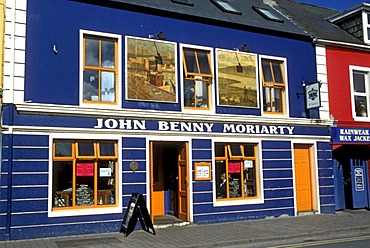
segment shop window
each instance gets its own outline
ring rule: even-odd
[[[117,104],[118,69],[119,68],[118,61],[118,38],[113,38],[88,34],[83,34],[82,45],[83,54],[82,55],[82,94],[83,103],[106,104]]]
[[[231,144],[215,143],[215,164],[216,186],[216,196],[218,201],[229,200],[233,200],[253,198],[258,198],[258,182],[257,177],[258,173],[257,160],[257,144],[243,144],[235,143]]]
[[[194,49],[184,48],[183,51],[183,66],[184,76],[183,80],[184,96],[183,100],[184,102],[184,107],[187,109],[210,109],[210,87],[213,77],[211,65],[210,51]]]
[[[53,144],[52,191],[53,200],[52,205],[52,210],[66,209],[93,208],[107,206],[116,206],[117,202],[117,188],[116,184],[117,180],[117,142],[113,141],[94,141],[80,140],[76,141],[62,140],[54,140]]]
[[[284,114],[285,110],[285,91],[286,87],[285,72],[285,65],[284,61],[280,60],[266,59],[263,58],[261,61],[263,97],[263,112],[265,113]]]
[[[352,101],[353,115],[354,119],[361,120],[367,120],[369,117],[368,111],[369,109],[369,92],[370,94],[369,85],[369,76],[370,68],[351,67],[351,75]]]

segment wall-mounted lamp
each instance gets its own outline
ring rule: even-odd
[[[160,40],[166,40],[166,35],[161,31],[157,34],[157,38]]]
[[[245,52],[249,52],[249,48],[245,43],[242,47],[242,51]]]

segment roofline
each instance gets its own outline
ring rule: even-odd
[[[138,5],[130,3],[123,3],[116,0],[112,0],[108,2],[103,0],[71,0],[78,2],[102,6],[110,8],[114,8],[142,13],[151,14],[156,14],[154,15],[165,17],[194,22],[206,24],[211,24],[223,27],[230,27],[232,24],[232,28],[249,32],[257,32],[263,34],[269,35],[273,35],[278,37],[289,38],[298,40],[303,41],[311,41],[312,39],[311,35],[304,33],[284,32],[286,31],[272,29],[244,24],[230,22],[223,20],[209,19],[211,18],[205,17],[192,15],[165,10],[160,10],[156,8],[145,6],[141,6],[138,9]],[[293,22],[284,15],[283,15],[288,21]]]
[[[335,22],[352,15],[363,10],[367,10],[366,9],[370,11],[370,4],[368,3],[362,3],[349,9],[339,13],[333,16],[328,18],[328,21],[333,22]]]
[[[344,42],[336,41],[321,39],[316,39],[316,42],[314,43],[320,43],[326,45],[333,45],[344,48],[351,48],[361,50],[368,52],[370,51],[370,46],[357,44],[350,43]]]

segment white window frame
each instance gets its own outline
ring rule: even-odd
[[[214,52],[213,48],[201,46],[191,45],[185,44],[181,44],[179,45],[180,51],[180,68],[179,68],[181,88],[181,92],[179,97],[181,98],[181,107],[183,112],[197,114],[205,114],[203,113],[214,114],[215,112],[215,69],[214,65],[215,61],[214,56]],[[183,50],[184,48],[202,50],[206,51],[210,53],[210,67],[212,71],[212,79],[210,83],[209,95],[210,99],[209,104],[209,109],[189,109],[185,108],[184,101],[184,75],[183,77],[184,71],[183,54]]]
[[[264,55],[259,55],[259,61],[258,59],[259,65],[259,85],[260,93],[261,105],[260,107],[262,116],[277,117],[277,118],[289,116],[289,98],[288,85],[287,64],[287,59],[283,57],[270,56]],[[263,71],[262,66],[262,59],[273,60],[280,61],[283,63],[284,69],[283,75],[285,80],[285,89],[283,101],[283,109],[284,109],[283,113],[278,113],[270,112],[272,113],[264,112],[263,107],[263,99],[264,101],[263,94],[263,84],[262,75]]]
[[[363,11],[362,14],[363,36],[364,42],[368,44],[370,44],[370,38],[368,34],[368,30],[370,30],[370,26],[369,22],[370,14],[369,12]]]
[[[263,174],[262,153],[262,149],[261,140],[257,139],[251,139],[229,138],[225,139],[221,138],[214,138],[212,141],[212,152],[215,151],[215,143],[221,142],[227,144],[231,143],[244,144],[254,144],[257,146],[256,151],[257,152],[256,157],[256,163],[258,167],[258,171],[257,171],[256,175],[258,183],[256,190],[258,198],[254,198],[248,199],[248,198],[217,201],[216,182],[216,172],[215,156],[214,152],[212,154],[212,168],[213,188],[213,206],[217,207],[222,206],[237,206],[241,205],[264,204],[264,188],[263,179],[264,181]]]
[[[357,66],[349,66],[350,80],[351,94],[351,98],[352,116],[355,121],[363,121],[370,122],[370,72],[370,68]],[[362,95],[367,97],[367,102],[366,106],[367,112],[367,117],[356,116],[356,109],[354,97],[356,95]],[[354,84],[353,73],[354,71],[362,73],[366,74],[365,75],[365,93],[355,93],[354,90]]]
[[[122,213],[122,160],[121,155],[122,147],[121,138],[116,135],[90,134],[83,134],[57,133],[49,136],[49,164],[48,187],[48,217],[78,216],[92,215],[109,214],[118,213]],[[116,198],[117,202],[116,206],[112,207],[108,205],[106,207],[92,208],[86,208],[65,210],[61,209],[55,210],[52,209],[52,205],[54,198],[52,193],[53,177],[53,143],[55,139],[72,140],[92,140],[96,141],[103,140],[109,140],[117,142],[117,171],[117,182],[114,182],[118,185],[117,190],[118,190]]]
[[[84,30],[80,30],[79,45],[79,64],[80,62],[79,69],[79,103],[81,107],[90,107],[106,109],[114,109],[121,108],[122,102],[121,90],[122,80],[122,51],[121,53],[122,47],[122,36],[117,34],[106,33],[94,31]],[[116,81],[117,79],[116,86],[116,95],[117,99],[115,104],[90,103],[83,103],[83,81],[84,59],[84,48],[83,39],[85,35],[90,35],[104,37],[109,38],[117,40],[118,46],[116,54],[117,54],[117,74]]]

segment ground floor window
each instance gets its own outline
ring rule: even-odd
[[[257,148],[257,144],[223,143],[215,143],[215,162],[216,190],[217,200],[249,198],[258,198],[257,186],[258,182],[257,177],[257,172],[258,168],[256,154]]]
[[[117,196],[116,194],[117,190],[116,184],[117,180],[117,164],[118,160],[117,151],[117,141],[103,140],[96,141],[86,140],[53,140],[52,190],[53,197],[52,206],[53,210],[71,208],[91,208],[105,206],[116,206]]]

